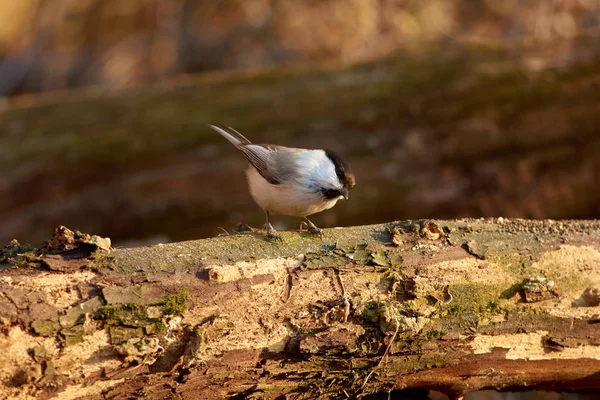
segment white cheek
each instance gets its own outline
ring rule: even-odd
[[[306,152],[299,157],[298,164],[298,168],[305,173],[303,177],[306,185],[312,185],[323,188],[341,188],[342,186],[337,177],[335,170],[335,166],[327,156],[323,150],[314,150]]]

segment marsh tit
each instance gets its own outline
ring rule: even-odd
[[[246,171],[250,192],[256,203],[264,210],[267,222],[265,226],[267,237],[282,240],[270,224],[270,213],[276,214],[301,217],[310,233],[322,235],[322,230],[315,226],[307,216],[332,208],[339,199],[348,199],[348,193],[355,185],[355,177],[350,165],[331,150],[290,148],[282,146],[267,144],[263,145],[253,144],[241,134],[228,126],[220,125],[209,125],[239,149],[250,163]]]

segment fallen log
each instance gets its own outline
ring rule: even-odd
[[[516,390],[532,389],[586,392],[600,389],[600,221],[535,221],[498,219],[451,221],[425,220],[326,230],[322,241],[303,232],[283,232],[284,244],[271,242],[257,232],[147,247],[112,249],[108,240],[60,228],[43,249],[29,249],[15,242],[4,248],[0,261],[0,388],[3,398],[135,398],[337,398],[358,397],[409,389],[436,390],[454,398],[479,389]]]

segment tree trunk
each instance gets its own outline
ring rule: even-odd
[[[41,252],[12,243],[3,250],[0,286],[0,367],[1,393],[11,398],[46,397],[53,393],[59,398],[209,398],[341,398],[367,396],[407,389],[436,390],[455,398],[478,389],[538,389],[582,392],[600,390],[600,221],[530,221],[499,219],[495,220],[419,221],[326,230],[322,241],[303,232],[283,232],[283,244],[271,242],[257,232],[148,247],[110,250],[106,240],[61,228]]]

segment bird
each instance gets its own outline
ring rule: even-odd
[[[268,238],[283,241],[271,224],[271,214],[301,217],[308,232],[322,237],[323,231],[312,223],[307,216],[332,208],[341,199],[348,200],[349,192],[355,185],[355,176],[351,166],[332,150],[294,148],[271,144],[254,144],[241,134],[229,126],[218,124],[208,124],[241,151],[249,163],[246,173],[250,193],[257,205],[263,209],[266,217],[265,231]]]

